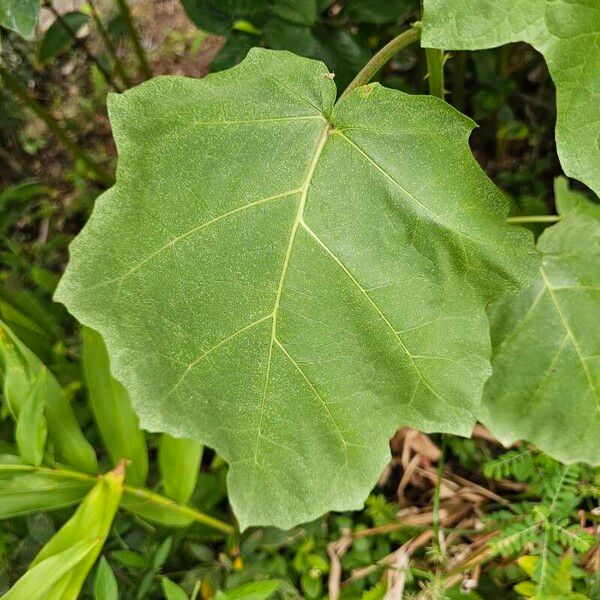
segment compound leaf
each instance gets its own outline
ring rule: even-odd
[[[528,42],[544,55],[557,90],[557,118],[556,133],[558,152],[565,173],[584,182],[600,196],[600,121],[597,116],[600,99],[600,5],[597,0],[495,0],[483,2],[479,0],[424,0],[423,46],[450,49],[472,49],[489,48],[516,41]]]
[[[109,109],[120,156],[116,185],[99,199],[89,223],[71,247],[71,261],[56,295],[80,321],[102,333],[115,375],[127,387],[144,428],[197,440],[213,447],[229,462],[229,495],[241,525],[273,524],[286,528],[330,510],[359,508],[389,457],[388,439],[399,425],[469,436],[490,367],[486,302],[530,283],[539,261],[528,232],[505,224],[506,201],[478,167],[467,146],[472,123],[438,98],[412,96],[373,84],[359,89],[334,106],[336,90],[324,64],[282,52],[254,49],[240,66],[199,80],[163,76],[110,100]]]
[[[539,276],[528,290],[493,304],[490,311],[493,347],[493,374],[485,389],[481,419],[503,443],[510,444],[519,439],[531,441],[548,454],[565,462],[583,461],[600,465],[600,318],[600,206],[587,202],[578,194],[564,189],[564,181],[557,183],[557,204],[564,220],[544,231],[537,245],[544,255]]]

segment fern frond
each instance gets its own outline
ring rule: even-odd
[[[386,593],[387,589],[387,585],[385,582],[381,581],[373,587],[362,594],[361,600],[382,600]]]
[[[537,474],[535,461],[533,455],[527,450],[522,451],[508,451],[498,458],[488,461],[483,467],[484,475],[489,478],[498,480],[500,479],[513,478],[519,481],[528,481]]]
[[[568,548],[572,549],[578,553],[584,553],[591,549],[591,548],[595,542],[595,537],[575,524],[568,526],[564,526],[552,525],[552,536],[554,540],[564,548]]]
[[[535,564],[534,576],[533,578],[536,583],[536,594],[542,598],[546,596],[554,586],[560,566],[560,557],[555,554],[550,543],[550,537],[547,531],[544,536],[544,541],[542,545],[542,550]]]
[[[508,525],[502,529],[499,536],[492,540],[490,546],[495,553],[505,557],[521,554],[525,549],[528,544],[534,546],[539,540],[539,535],[540,523],[536,521],[533,515],[529,515],[522,520]]]
[[[383,494],[369,496],[365,503],[365,513],[371,520],[376,527],[384,525],[396,520],[396,515],[400,507],[396,503],[390,502],[387,499]]]
[[[557,472],[548,478],[545,490],[545,496],[544,500],[548,503],[548,516],[549,520],[553,521],[570,516],[581,500],[581,494],[579,488],[581,473],[581,468],[577,465],[569,465],[563,467]]]

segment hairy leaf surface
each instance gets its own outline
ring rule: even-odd
[[[511,444],[520,438],[531,441],[547,454],[566,462],[583,461],[600,465],[600,206],[589,203],[575,193],[568,194],[563,180],[557,183],[557,203],[564,220],[544,231],[537,245],[544,255],[539,276],[529,289],[513,297],[493,303],[490,312],[493,346],[493,375],[486,385],[481,419],[504,444]]]
[[[522,41],[528,42],[544,55],[557,90],[557,118],[556,135],[559,156],[565,173],[585,183],[600,196],[600,1],[591,0],[424,0],[423,43],[425,47],[472,50],[493,47],[511,42]]]
[[[229,496],[242,526],[267,523],[287,527],[332,509],[343,510],[360,506],[389,457],[388,440],[399,425],[469,435],[489,370],[489,340],[485,304],[490,298],[529,283],[539,261],[528,232],[505,225],[506,201],[474,162],[467,141],[473,123],[436,98],[412,96],[375,85],[360,88],[334,107],[335,87],[324,64],[287,53],[255,49],[239,67],[198,80],[163,76],[110,100],[109,110],[120,157],[116,185],[99,199],[89,223],[71,247],[71,262],[56,294],[75,316],[104,335],[115,374],[129,390],[143,427],[197,440],[213,447],[230,463]]]

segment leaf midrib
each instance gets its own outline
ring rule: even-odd
[[[272,314],[272,323],[263,390],[261,401],[260,414],[254,453],[254,465],[258,467],[258,453],[259,449],[269,384],[273,350],[276,341],[281,344],[277,337],[277,318],[287,272],[298,229],[302,221],[310,186],[321,154],[329,136],[330,127],[327,123],[322,130],[301,189],[301,195],[296,214],[291,229],[274,302]]]

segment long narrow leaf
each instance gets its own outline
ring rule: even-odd
[[[100,544],[99,539],[86,539],[78,542],[59,553],[49,557],[27,571],[3,597],[3,600],[59,600],[52,590],[56,585],[68,575],[70,571],[76,567],[90,555],[91,555]]]
[[[83,501],[69,521],[56,533],[37,555],[31,565],[33,567],[77,544],[82,541],[90,541],[94,540],[98,543],[76,566],[55,583],[48,592],[47,598],[54,598],[62,600],[76,600],[87,576],[98,556],[111,527],[114,517],[119,505],[123,489],[124,468],[120,467],[100,478],[96,484]]]
[[[6,463],[0,465],[0,519],[13,517],[38,510],[49,510],[74,504],[83,498],[96,483],[96,479],[88,474],[62,469],[55,469],[18,464],[18,457],[5,456],[1,457]],[[124,485],[121,501],[121,507],[143,518],[168,527],[185,527],[195,522],[228,534],[234,532],[234,527],[215,518],[200,512],[193,507],[181,505],[170,499],[146,489]],[[7,457],[11,459],[10,463],[6,462]]]
[[[145,435],[139,427],[139,421],[133,410],[126,390],[110,373],[109,360],[104,343],[100,335],[92,329],[85,327],[83,331],[84,350],[83,359],[86,380],[89,392],[89,401],[99,430],[105,445],[115,465],[123,459],[130,461],[126,475],[126,481],[134,485],[143,485],[146,479],[148,468],[148,460]]]
[[[83,435],[74,413],[61,387],[52,374],[48,371],[45,415],[49,436],[54,445],[58,458],[80,470],[89,473],[97,473],[98,467],[94,451]],[[7,325],[0,321],[0,359],[4,380],[3,394],[14,417],[17,418],[28,395],[43,366],[41,362],[14,334]]]
[[[48,377],[46,369],[43,365],[23,405],[19,414],[15,431],[15,436],[20,455],[26,463],[38,466],[42,463],[47,434],[47,427],[44,412],[48,387]]]
[[[78,503],[89,491],[96,481],[91,477],[71,472],[48,469],[37,469],[31,466],[16,464],[0,464],[0,520],[11,518],[40,510],[51,510],[68,506]],[[8,457],[4,456],[3,461]]]
[[[94,593],[94,600],[118,600],[118,585],[114,574],[107,560],[103,557],[102,557],[96,572],[93,591]]]
[[[203,450],[203,445],[193,440],[176,438],[164,433],[160,438],[158,459],[165,495],[182,504],[187,504],[195,488],[198,478],[199,468]]]

